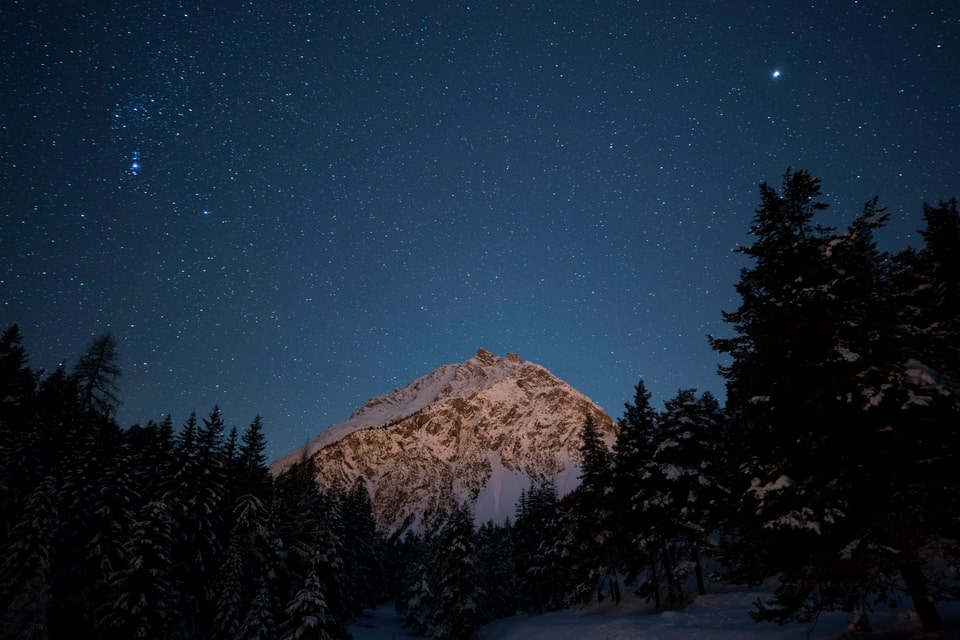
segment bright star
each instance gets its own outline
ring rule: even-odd
[[[781,71],[779,70],[774,70],[771,75],[772,75],[772,78],[776,79],[780,77],[781,75]]]
[[[129,172],[134,176],[138,175],[141,169],[140,158],[140,151],[133,151],[132,156],[131,163],[129,168]]]

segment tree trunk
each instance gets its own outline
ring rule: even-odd
[[[660,609],[662,606],[656,563],[656,555],[652,553],[650,563],[650,584],[653,591],[656,609]]]
[[[929,593],[926,579],[923,573],[918,559],[914,551],[902,551],[899,558],[899,568],[907,589],[912,599],[914,606],[921,621],[924,632],[938,632],[944,629],[943,622],[937,610]]]
[[[698,593],[701,597],[706,594],[702,566],[700,560],[698,547],[695,543],[693,546],[693,557],[695,568],[695,573]]]
[[[621,600],[621,596],[618,579],[613,575],[609,576],[610,586],[610,590],[613,598],[616,605],[620,605],[619,604]]]
[[[678,598],[675,571],[675,563],[670,550],[666,542],[662,542],[661,547],[662,565],[665,576],[668,599],[671,606],[675,606],[683,602],[677,602]]]

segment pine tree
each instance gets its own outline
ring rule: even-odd
[[[565,567],[570,561],[564,558],[566,519],[558,497],[555,484],[552,479],[545,479],[533,485],[518,506],[513,532],[514,540],[514,552],[521,606],[526,612],[535,613],[563,608],[571,580]]]
[[[352,617],[359,615],[365,607],[374,607],[382,594],[381,570],[382,560],[382,544],[377,532],[369,494],[366,486],[362,479],[358,479],[349,493],[343,496],[342,513],[342,532],[340,537],[343,542],[341,553],[345,567],[343,579],[345,601],[347,605],[347,614]]]
[[[274,615],[274,600],[269,585],[262,584],[256,595],[241,624],[237,640],[273,640],[276,636],[276,625]]]
[[[436,578],[434,568],[430,565],[433,561],[432,553],[434,541],[411,541],[408,536],[407,544],[413,544],[417,549],[416,557],[411,559],[406,565],[402,589],[397,599],[397,607],[403,626],[420,635],[431,635],[436,605],[434,590],[431,584]]]
[[[172,556],[174,537],[174,522],[166,505],[159,501],[151,501],[139,511],[130,536],[124,545],[125,565],[112,574],[104,590],[111,598],[100,610],[97,628],[105,637],[122,638],[169,638],[179,613],[177,605],[180,596],[173,580]]]
[[[439,553],[434,615],[432,621],[432,636],[437,640],[466,640],[474,637],[483,620],[483,602],[485,595],[479,576],[474,538],[473,515],[467,507],[461,506],[452,510],[440,532],[437,549]]]
[[[645,517],[637,499],[645,483],[646,465],[651,457],[658,434],[658,414],[650,405],[650,395],[641,379],[636,385],[633,403],[625,403],[625,413],[618,421],[619,427],[613,449],[613,502],[615,506],[614,537],[616,553],[628,584],[633,583],[649,566],[649,560],[643,551],[645,547],[643,535],[646,530]],[[655,596],[659,591],[648,586],[648,591]]]
[[[478,580],[484,587],[483,622],[510,616],[516,613],[519,594],[512,538],[510,521],[503,525],[497,525],[490,521],[479,527],[475,535],[478,564],[480,575]]]
[[[57,497],[57,482],[55,477],[47,476],[31,494],[23,516],[16,524],[0,555],[0,638],[44,639],[49,637],[49,616],[51,612],[51,595],[50,580],[55,551],[53,536],[58,526]]]
[[[278,477],[276,482],[278,526],[284,556],[279,588],[281,601],[287,603],[285,610],[310,593],[299,594],[305,588],[318,589],[329,616],[324,618],[323,629],[333,637],[341,637],[346,634],[345,623],[349,613],[346,608],[341,577],[344,567],[340,552],[343,544],[338,532],[342,530],[337,495],[320,492],[315,480],[316,474],[313,458],[305,457]],[[288,627],[286,633],[293,633]]]
[[[118,363],[119,356],[115,338],[108,333],[94,338],[88,346],[87,351],[75,366],[74,375],[79,383],[80,405],[85,412],[92,412],[103,417],[111,417],[119,402],[117,395],[117,381],[121,372]]]
[[[241,442],[238,455],[238,494],[250,493],[262,499],[272,492],[272,477],[267,466],[266,447],[266,438],[263,432],[263,420],[258,414],[240,437]]]
[[[0,337],[0,452],[7,452],[13,443],[10,439],[15,434],[19,435],[24,428],[37,386],[37,375],[29,368],[29,358],[23,345],[18,325],[14,324],[7,328]]]
[[[710,550],[709,538],[719,528],[719,513],[725,501],[725,492],[718,478],[720,411],[715,398],[708,394],[698,399],[694,389],[683,389],[665,403],[665,409],[659,419],[658,437],[655,448],[645,465],[643,485],[636,495],[641,510],[646,520],[643,538],[651,563],[660,563],[656,575],[665,581],[668,601],[675,606],[685,601],[685,582],[691,573],[695,574],[698,593],[704,595],[705,587],[700,559],[702,553]]]
[[[581,432],[580,452],[582,457],[581,484],[575,491],[564,499],[568,528],[565,536],[572,583],[566,599],[571,603],[587,604],[596,599],[601,600],[608,588],[611,596],[619,602],[619,591],[617,557],[614,540],[615,527],[613,497],[614,488],[611,467],[611,456],[592,417],[587,414]]]
[[[282,556],[281,544],[275,530],[275,520],[267,502],[247,492],[238,499],[232,518],[233,526],[216,582],[214,628],[217,635],[224,638],[235,638],[241,635],[241,626],[250,616],[250,611],[260,607],[256,600],[264,589],[269,590],[273,582],[272,576],[275,566],[280,563]],[[261,613],[254,613],[251,622],[264,619]]]
[[[57,531],[56,543],[58,552],[51,583],[52,590],[60,615],[51,620],[51,635],[56,636],[73,633],[92,633],[96,623],[95,613],[101,608],[110,576],[123,565],[122,543],[129,537],[139,499],[137,487],[130,473],[131,450],[124,446],[115,426],[98,413],[84,412],[70,433],[59,464],[61,476],[59,511],[62,525]]]
[[[45,472],[41,447],[42,438],[33,415],[37,386],[37,377],[28,366],[29,359],[23,346],[18,326],[12,324],[0,338],[0,546],[4,543],[11,527],[18,519],[27,499]]]
[[[224,514],[231,507],[224,502],[227,491],[223,454],[223,421],[218,408],[214,407],[209,417],[199,424],[195,413],[191,414],[178,436],[174,455],[164,479],[163,500],[168,505],[176,523],[176,536],[172,555],[174,578],[179,588],[183,590],[182,604],[184,625],[188,634],[210,635],[214,613],[215,588],[214,578],[223,559],[223,547],[229,534],[226,530]]]
[[[955,377],[960,376],[960,295],[960,214],[957,209],[957,199],[942,201],[935,206],[924,203],[923,209],[924,229],[919,231],[924,241],[918,266],[920,279],[926,290],[922,292],[912,291],[913,296],[920,296],[923,311],[920,319],[927,338],[927,344],[920,359],[938,371]]]
[[[591,414],[586,414],[580,434],[581,443],[579,449],[582,462],[580,478],[582,488],[592,496],[600,496],[604,494],[609,486],[610,476],[610,455],[603,441],[599,430]]]
[[[326,595],[316,571],[309,570],[300,589],[285,609],[286,618],[283,631],[280,636],[281,640],[337,640],[348,637],[331,612],[326,602]]]

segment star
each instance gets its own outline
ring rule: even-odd
[[[777,79],[781,77],[781,70],[777,69],[772,72],[771,76],[773,79]]]
[[[141,169],[140,158],[140,152],[135,150],[132,154],[131,162],[129,168],[129,173],[134,176],[138,175]]]

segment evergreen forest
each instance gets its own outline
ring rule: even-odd
[[[308,457],[275,478],[266,467],[264,424],[258,415],[243,429],[228,427],[219,407],[174,426],[173,419],[121,427],[114,418],[120,391],[120,354],[111,334],[95,337],[73,367],[34,371],[17,324],[3,331],[0,348],[0,639],[122,638],[245,639],[349,638],[347,624],[367,608],[394,603],[409,630],[436,639],[467,640],[486,622],[520,612],[537,613],[638,595],[657,608],[681,608],[717,583],[776,586],[771,597],[759,600],[751,614],[760,623],[815,620],[822,611],[849,611],[858,630],[870,630],[870,611],[906,596],[927,632],[943,630],[936,603],[960,597],[960,485],[954,472],[960,462],[960,221],[956,199],[923,206],[922,245],[890,253],[878,250],[875,236],[889,218],[875,197],[842,229],[823,226],[820,181],[805,171],[787,171],[779,188],[763,182],[738,284],[739,308],[722,312],[730,336],[710,336],[728,390],[725,404],[709,393],[684,388],[657,409],[641,379],[619,418],[615,444],[609,449],[589,417],[581,429],[582,483],[563,497],[549,478],[524,490],[511,521],[478,525],[466,504],[449,511],[434,529],[384,537],[375,524],[366,487],[319,487]]]

